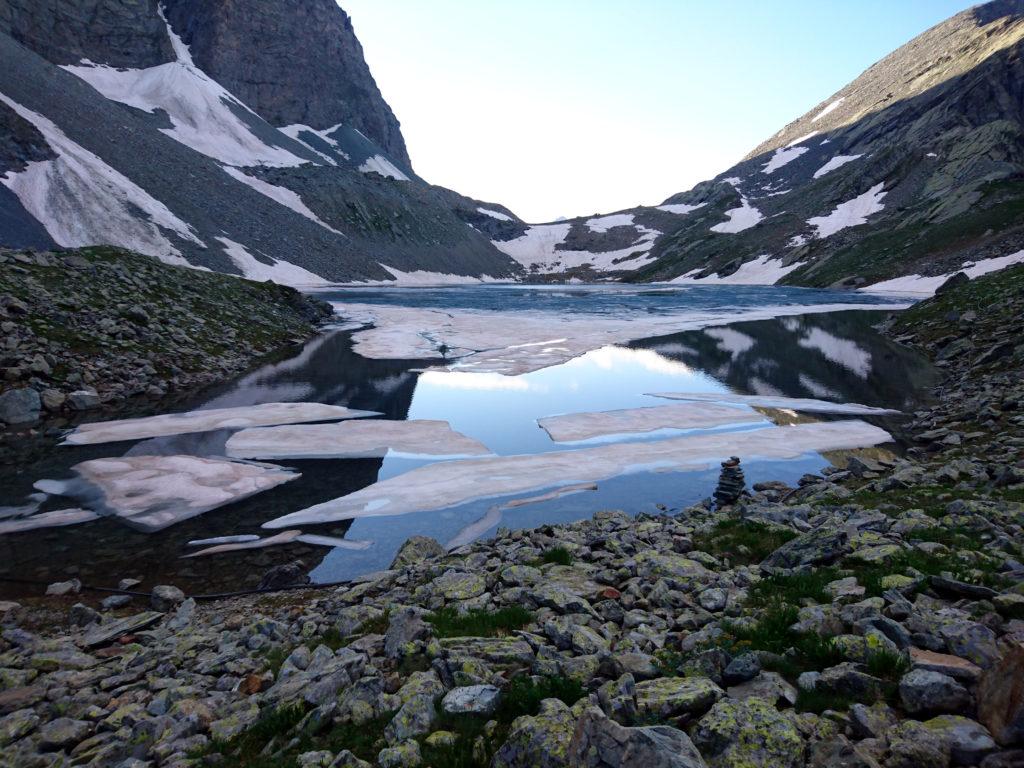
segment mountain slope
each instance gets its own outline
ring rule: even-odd
[[[637,208],[610,216],[541,225],[500,238],[496,245],[538,273],[559,273],[571,266],[584,275],[597,271],[634,280],[692,280],[858,286],[907,275],[942,276],[976,262],[974,274],[1024,257],[1024,0],[999,0],[957,15],[919,36],[864,72],[859,78],[763,143],[734,167],[655,208]],[[935,281],[903,280],[891,286],[935,285]]]
[[[279,4],[247,8],[243,18],[230,0],[200,3],[193,9],[183,0],[168,8],[184,26],[194,13],[208,18],[216,34],[208,39],[197,34],[196,49],[225,72],[236,73],[235,84],[274,77],[269,64],[253,69],[246,60],[249,51],[279,48],[312,23],[349,31],[346,37],[310,33],[304,53],[307,70],[345,46],[345,66],[328,67],[337,84],[334,90],[313,85],[303,90],[285,80],[257,93],[260,103],[281,121],[299,113],[312,124],[276,125],[203,70],[155,1],[73,0],[42,4],[19,0],[0,1],[0,245],[43,247],[116,244],[168,261],[293,284],[351,280],[387,280],[418,271],[508,278],[518,267],[463,220],[475,202],[427,184],[412,174],[397,122],[375,88],[344,12],[328,1],[308,0],[289,4],[309,13],[292,13],[282,25]],[[394,157],[372,138],[375,133],[396,151]]]

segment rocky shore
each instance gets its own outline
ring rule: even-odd
[[[163,264],[154,259],[115,248],[100,247],[49,252],[0,250],[0,442],[64,426],[83,411],[143,409],[162,399],[230,378],[250,368],[265,357],[311,337],[317,325],[332,316],[329,306],[287,287]]]
[[[604,510],[585,521],[524,531],[499,530],[496,537],[446,552],[433,540],[416,537],[404,545],[390,568],[339,588],[290,591],[198,604],[172,587],[158,587],[150,597],[119,595],[99,606],[73,582],[54,586],[49,600],[0,606],[0,764],[14,766],[247,766],[587,768],[829,768],[1024,767],[1024,270],[1018,268],[954,288],[893,320],[891,334],[929,351],[946,371],[935,405],[910,417],[915,446],[896,461],[851,457],[821,476],[805,476],[797,489],[767,482],[722,507],[706,504],[651,517]],[[743,473],[731,463],[720,500],[730,501]]]

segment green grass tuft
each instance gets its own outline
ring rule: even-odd
[[[736,564],[749,564],[758,563],[781,546],[796,537],[796,533],[788,529],[755,521],[736,519],[719,522],[711,531],[694,535],[694,545],[696,549],[720,557],[727,557]]]
[[[554,564],[565,566],[571,566],[574,560],[572,554],[567,548],[561,546],[557,546],[552,548],[545,550],[539,558],[535,561],[535,565]]]
[[[472,610],[460,615],[454,608],[445,608],[427,615],[424,619],[433,626],[434,633],[438,638],[453,637],[490,637],[506,635],[515,630],[521,629],[533,621],[534,616],[530,611],[520,606],[508,606],[494,611],[480,610]]]

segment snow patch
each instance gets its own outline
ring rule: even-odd
[[[887,442],[892,438],[884,430],[859,420],[802,424],[735,433],[710,434],[636,443],[619,443],[575,450],[436,463],[378,482],[359,491],[264,523],[263,527],[272,529],[374,516],[385,516],[440,510],[478,499],[492,498],[574,484],[591,483],[622,475],[654,471],[688,471],[706,469],[739,452],[747,460],[796,458],[809,452],[858,448]]]
[[[932,295],[945,282],[957,272],[963,271],[968,277],[973,278],[1017,264],[1024,263],[1024,249],[1015,253],[1000,257],[996,257],[975,262],[965,262],[961,269],[946,274],[935,276],[908,275],[880,282],[861,288],[860,291],[871,292],[917,294]]]
[[[500,221],[510,222],[514,220],[513,217],[498,211],[481,207],[477,207],[477,212],[478,212]]]
[[[528,269],[535,268],[539,272],[558,272],[588,264],[598,270],[632,270],[650,263],[649,252],[660,232],[638,224],[633,224],[639,238],[631,245],[622,249],[606,252],[595,252],[571,250],[557,250],[556,246],[564,242],[571,229],[571,224],[567,223],[532,225],[522,236],[509,241],[492,241],[493,245]],[[637,257],[618,263],[614,262],[639,253]]]
[[[226,443],[226,455],[236,458],[273,459],[334,459],[379,458],[388,455],[400,455],[407,458],[449,459],[488,455],[490,450],[481,443],[453,430],[447,421],[431,420],[408,420],[396,421],[375,420],[362,422],[352,421],[330,424],[279,426],[244,430],[232,436]]]
[[[840,204],[828,215],[809,219],[807,223],[816,228],[816,237],[821,238],[826,238],[846,228],[861,225],[867,222],[867,217],[883,210],[885,206],[880,202],[887,194],[884,190],[884,183],[878,183],[866,192],[851,200]]]
[[[247,406],[191,411],[138,418],[87,423],[79,426],[61,443],[67,445],[83,445],[153,438],[218,430],[346,419],[354,419],[382,415],[376,412],[350,409],[346,407],[310,402],[278,402]]]
[[[317,136],[331,147],[342,157],[346,160],[350,160],[349,154],[340,149],[338,142],[329,136],[345,124],[341,123],[324,130],[318,130],[303,124],[294,124],[278,128],[280,132],[301,144],[322,158],[330,165],[337,165],[336,160],[320,151],[300,137],[304,133],[309,133]]]
[[[604,233],[613,228],[624,226],[630,226],[634,224],[634,214],[624,214],[620,213],[600,217],[592,218],[586,221],[586,225],[590,231],[597,233]]]
[[[762,172],[766,174],[770,174],[790,163],[810,150],[806,147],[788,147],[776,149],[774,154],[762,168]]]
[[[803,262],[785,265],[781,259],[774,258],[769,255],[761,255],[749,261],[745,262],[732,274],[722,277],[715,273],[703,278],[694,277],[700,270],[695,270],[671,280],[672,284],[692,284],[715,285],[725,284],[740,285],[774,285],[789,273],[801,267]]]
[[[0,94],[0,100],[36,128],[56,155],[56,159],[29,163],[22,172],[8,172],[0,181],[18,197],[25,209],[43,225],[55,242],[64,247],[86,246],[101,243],[115,244],[159,259],[170,264],[190,266],[164,234],[164,230],[172,232],[180,238],[206,248],[191,227],[143,189],[108,165],[103,160],[70,139],[49,119]],[[139,210],[145,215],[145,219],[138,217]]]
[[[710,228],[714,232],[735,234],[746,230],[755,226],[764,219],[763,214],[755,207],[750,204],[746,197],[741,197],[741,206],[726,211],[727,221],[715,225]]]
[[[681,215],[689,213],[703,207],[707,204],[705,203],[694,205],[680,203],[678,204],[667,204],[656,206],[656,209],[670,213]]]
[[[478,277],[418,270],[406,272],[379,262],[380,266],[394,276],[394,281],[367,281],[368,284],[419,286],[459,285],[498,282],[497,278],[485,275]]]
[[[383,155],[377,154],[368,158],[359,166],[358,170],[364,173],[368,173],[375,172],[383,176],[395,179],[401,181],[409,181],[409,177],[405,175],[402,171]]]
[[[270,259],[270,264],[259,261],[242,245],[225,237],[216,237],[223,247],[226,253],[245,278],[261,282],[270,280],[276,283],[293,287],[324,285],[331,284],[326,279],[292,263],[284,260]]]
[[[854,155],[838,155],[834,157],[821,167],[813,174],[813,178],[817,179],[834,170],[848,163],[858,159],[864,155],[856,154]]]
[[[840,97],[840,98],[832,102],[814,117],[810,120],[813,123],[825,117],[839,107],[844,102],[846,97]]]
[[[807,141],[820,133],[817,131],[813,131],[790,142],[786,145],[786,148],[790,148],[803,143]]]
[[[317,215],[306,206],[298,194],[289,189],[271,184],[263,180],[244,173],[236,168],[224,165],[223,169],[232,177],[272,200],[316,223],[334,233],[345,237],[344,233],[340,232],[321,220]]]

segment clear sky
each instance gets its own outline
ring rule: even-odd
[[[339,0],[350,15],[377,83],[401,122],[415,170],[427,180],[480,199],[502,203],[527,220],[537,222],[656,203],[728,168],[764,139],[827,98],[884,55],[931,26],[975,3],[951,0]]]

